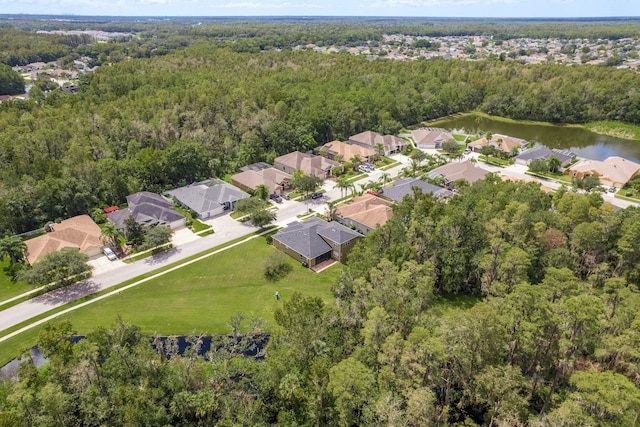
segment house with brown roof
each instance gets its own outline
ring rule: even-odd
[[[413,138],[418,148],[423,149],[431,149],[440,148],[444,142],[456,139],[448,131],[442,128],[419,128],[411,132]]]
[[[485,146],[492,146],[501,151],[510,155],[514,155],[528,145],[528,141],[522,139],[500,134],[492,134],[490,140],[486,137],[481,138],[468,144],[468,148],[470,148],[475,152],[479,152]]]
[[[231,179],[231,184],[243,190],[254,190],[260,185],[265,185],[269,190],[270,194],[280,194],[290,189],[291,187],[289,183],[292,176],[284,171],[271,167],[268,168],[255,170],[251,169],[246,170],[232,176]]]
[[[377,154],[377,152],[371,148],[365,147],[359,145],[346,143],[341,141],[335,140],[336,141],[329,142],[320,147],[319,152],[324,151],[328,153],[327,157],[334,160],[336,156],[341,156],[343,161],[350,161],[354,156],[358,156],[363,161],[371,161]]]
[[[382,226],[393,216],[392,203],[379,197],[369,194],[355,197],[348,203],[342,204],[336,207],[334,217],[336,221],[346,226],[352,227],[364,234],[374,230],[378,225]]]
[[[382,135],[376,132],[370,131],[367,131],[351,136],[348,141],[351,144],[359,145],[365,147],[375,150],[378,144],[381,144],[384,148],[384,154],[385,156],[402,151],[409,145],[407,141],[398,137],[391,135]]]
[[[440,177],[444,178],[445,187],[451,187],[456,180],[463,179],[470,183],[483,179],[490,171],[484,169],[476,166],[468,161],[456,162],[449,163],[429,171],[428,176],[431,180]]]
[[[640,164],[634,162],[617,156],[609,157],[602,161],[594,160],[583,160],[577,163],[565,170],[565,174],[569,175],[575,178],[582,179],[588,176],[599,176],[601,184],[621,188],[629,181],[637,176],[640,169]]]
[[[316,156],[299,152],[300,151],[294,151],[294,152],[278,157],[274,161],[274,167],[287,173],[293,175],[294,171],[301,170],[307,175],[312,175],[322,179],[328,178],[331,174],[331,170],[336,167],[340,166],[340,163],[321,156]]]
[[[103,244],[100,238],[101,234],[101,230],[97,224],[87,215],[80,215],[49,226],[52,231],[40,236],[24,241],[27,247],[26,252],[26,257],[31,266],[39,261],[48,253],[64,249],[77,250],[91,257],[99,256],[102,250]]]

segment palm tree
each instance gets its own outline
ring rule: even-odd
[[[380,143],[376,143],[373,147],[376,152],[377,152],[378,156],[378,158],[380,158],[384,155],[385,149],[384,144]]]
[[[21,238],[17,236],[6,236],[0,240],[0,257],[7,256],[12,264],[23,262],[25,258],[25,253],[27,246]]]
[[[557,172],[560,167],[561,167],[562,163],[559,158],[553,155],[549,157],[547,161],[549,169],[552,172]]]
[[[381,181],[382,185],[382,186],[386,186],[387,183],[390,177],[390,174],[385,172],[380,176],[379,180]]]
[[[267,186],[263,184],[258,184],[260,185],[257,185],[254,191],[254,195],[259,198],[263,200],[267,200],[268,197],[270,192],[268,187]]]
[[[350,185],[346,177],[341,177],[337,179],[335,187],[339,188],[341,192],[341,197],[344,197],[344,193],[346,189],[348,189]]]
[[[120,239],[123,235],[123,230],[113,222],[109,221],[103,225],[101,232],[101,240],[106,244],[116,248],[120,248]]]
[[[350,160],[352,164],[354,169],[356,169],[361,163],[362,165],[362,160],[360,156],[361,155],[356,154],[352,156]]]

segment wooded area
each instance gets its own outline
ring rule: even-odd
[[[17,384],[3,383],[0,394],[0,421],[5,425],[120,425],[134,423],[157,425],[431,425],[555,426],[560,425],[632,426],[640,413],[638,334],[640,211],[634,208],[615,212],[596,195],[561,191],[549,197],[535,184],[512,183],[490,178],[465,188],[447,203],[423,194],[396,206],[393,220],[366,237],[354,250],[334,290],[335,304],[325,305],[318,299],[294,295],[277,311],[264,361],[241,355],[250,347],[253,335],[218,337],[221,345],[205,360],[188,351],[180,358],[173,347],[151,348],[159,341],[141,335],[137,328],[121,322],[92,334],[74,346],[67,340],[73,328],[66,323],[47,327],[38,342],[52,363],[39,372],[24,363]]]
[[[373,61],[345,54],[322,55],[311,52],[264,52],[258,55],[217,48],[207,45],[194,45],[161,57],[121,61],[84,76],[77,95],[54,90],[43,100],[7,102],[0,104],[0,233],[21,232],[37,228],[47,221],[89,212],[93,207],[122,203],[126,195],[141,190],[159,191],[199,179],[236,172],[237,168],[256,161],[269,160],[293,150],[307,150],[334,139],[342,139],[366,130],[395,134],[401,127],[453,113],[475,109],[506,117],[555,122],[581,123],[594,120],[611,120],[640,124],[640,95],[628,89],[639,86],[640,78],[634,71],[599,67],[552,65],[525,66],[504,62],[418,61],[409,63]]]

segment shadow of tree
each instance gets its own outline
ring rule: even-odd
[[[99,285],[92,280],[88,279],[48,292],[33,299],[32,301],[36,303],[41,303],[49,305],[53,305],[67,303],[94,293],[100,289]]]

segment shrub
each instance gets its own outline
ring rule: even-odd
[[[291,272],[293,268],[291,264],[288,263],[288,257],[283,253],[279,251],[273,251],[269,256],[263,263],[264,271],[264,276],[268,281],[275,282],[286,275]]]

